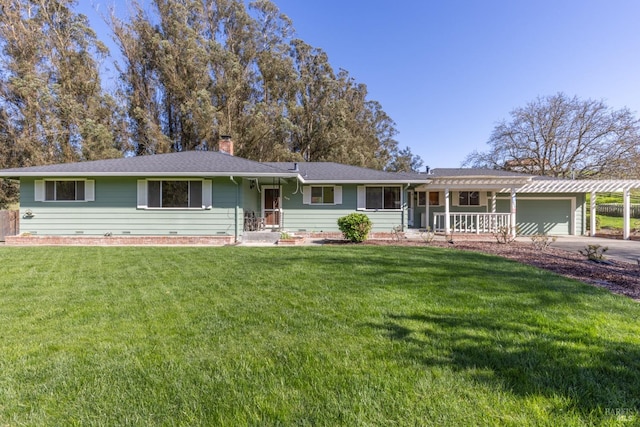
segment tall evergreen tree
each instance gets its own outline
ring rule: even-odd
[[[125,140],[115,101],[102,90],[97,60],[106,56],[107,50],[90,27],[86,17],[73,12],[74,0],[0,0],[0,32],[1,60],[0,88],[6,124],[12,137],[7,148],[8,157],[4,159],[4,166],[23,166],[119,156]]]
[[[366,86],[355,82],[344,70],[335,75],[325,52],[295,38],[291,22],[270,0],[256,0],[247,5],[239,0],[152,0],[150,12],[144,13],[139,4],[134,4],[134,14],[128,23],[112,18],[112,26],[124,58],[121,76],[136,154],[215,148],[220,135],[233,134],[238,155],[259,161],[282,160],[334,161],[383,169],[398,154],[395,124],[375,101],[368,100]]]

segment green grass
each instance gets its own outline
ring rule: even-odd
[[[615,193],[598,193],[597,196],[596,203],[623,203],[623,194],[619,192]],[[634,191],[636,190],[630,192],[630,199],[631,203],[640,203],[640,191]],[[589,199],[590,195],[587,193],[587,202]]]
[[[624,225],[622,217],[614,217],[602,215],[597,215],[599,223],[599,228],[622,230]],[[623,203],[623,197],[622,193],[597,193],[597,203]],[[630,200],[632,204],[636,203],[640,203],[640,192],[636,191],[631,191]],[[640,220],[632,218],[631,221],[631,226],[635,228],[640,228]],[[589,206],[590,194],[587,194],[586,201],[586,205]],[[590,226],[589,218],[589,214],[587,214],[587,226]]]
[[[602,215],[597,215],[600,227],[601,228],[622,230],[624,225],[624,221],[622,217],[614,217]],[[632,219],[631,221],[632,225],[636,220]]]
[[[598,223],[598,229],[606,229],[622,231],[624,226],[624,221],[622,217],[616,217],[601,215],[597,215]],[[631,230],[640,229],[640,219],[631,218]],[[587,215],[587,222],[588,228],[590,225],[590,217],[591,216]]]
[[[22,248],[0,247],[0,425],[340,425],[347,426],[574,425],[631,425],[640,422],[640,306],[631,300],[533,268],[490,256],[435,248],[348,246],[334,247],[258,248],[160,248],[104,247]]]

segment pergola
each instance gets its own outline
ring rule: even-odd
[[[568,180],[546,179],[536,179],[518,189],[518,193],[590,193],[590,230],[591,236],[595,236],[596,232],[596,197],[597,193],[623,193],[623,239],[628,240],[630,236],[630,214],[631,210],[630,195],[631,190],[640,189],[640,180]]]
[[[631,211],[630,194],[631,190],[640,189],[640,180],[577,180],[546,178],[523,175],[489,175],[494,171],[475,174],[470,169],[465,176],[429,176],[426,184],[419,186],[417,190],[444,190],[445,200],[445,229],[450,230],[449,217],[449,195],[451,190],[484,190],[492,192],[492,211],[495,212],[495,193],[510,193],[510,206],[511,224],[515,224],[517,194],[530,193],[579,193],[591,195],[590,211],[591,215],[590,232],[593,237],[596,231],[596,193],[623,193],[623,238],[628,240],[630,236],[630,215]]]
[[[519,189],[531,182],[532,176],[510,174],[507,176],[489,176],[485,174],[474,175],[473,170],[469,170],[470,174],[459,176],[429,176],[427,184],[416,188],[420,191],[443,190],[445,199],[444,201],[445,211],[445,229],[447,233],[451,230],[450,217],[450,191],[456,191],[479,190],[492,191],[492,212],[495,212],[496,206],[496,193],[509,192],[511,195],[510,223],[515,225],[516,219],[516,195]],[[515,234],[515,227],[513,227],[511,232]],[[427,217],[429,207],[427,199]]]

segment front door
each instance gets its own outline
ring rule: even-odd
[[[281,223],[281,205],[280,188],[277,186],[265,186],[262,190],[262,197],[263,215],[265,227],[270,228],[279,228]]]

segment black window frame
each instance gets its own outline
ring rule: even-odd
[[[459,201],[458,206],[480,206],[480,191],[459,191]]]
[[[310,204],[315,205],[335,205],[335,186],[310,186]],[[318,189],[321,192],[318,196]],[[314,196],[314,189],[316,194]],[[329,189],[331,191],[325,191]],[[328,199],[330,194],[330,200]]]
[[[177,180],[159,179],[157,180],[147,180],[147,208],[152,209],[203,209],[203,180]]]
[[[44,201],[61,201],[65,202],[84,201],[86,200],[86,180],[44,180]]]
[[[402,186],[367,186],[365,189],[365,210],[402,210]]]

